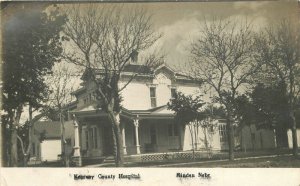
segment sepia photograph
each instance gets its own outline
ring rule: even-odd
[[[28,167],[28,170],[42,168],[101,168],[154,168],[158,171],[162,168],[224,168],[295,168],[295,173],[299,173],[300,163],[299,149],[300,141],[300,1],[260,1],[148,2],[114,2],[78,1],[50,2],[1,2],[1,113],[1,167]],[[117,174],[96,174],[97,179],[140,179],[144,176],[140,172],[128,174],[119,171]],[[199,177],[203,179],[211,179],[211,172],[197,172],[177,171],[171,179]],[[94,179],[94,175],[78,174],[72,176],[73,180]]]

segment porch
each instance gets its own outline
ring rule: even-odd
[[[124,155],[131,155],[149,153],[164,152],[177,151],[181,149],[182,139],[180,139],[180,135],[184,134],[184,129],[180,129],[177,125],[175,125],[173,113],[156,113],[157,110],[143,111],[133,111],[123,110],[120,115],[120,127],[122,131]],[[113,139],[112,128],[105,112],[88,111],[83,112],[77,112],[73,115],[78,125],[78,129],[80,156],[84,158],[102,157],[113,156]]]
[[[159,152],[163,152],[176,151],[180,150],[180,144],[179,133],[178,129],[175,125],[173,119],[139,119],[131,120],[127,118],[121,117],[121,127],[123,139],[123,145],[124,155],[129,155],[149,153]],[[109,123],[108,119],[104,117],[100,118],[96,117],[97,118],[89,118],[81,121],[80,137],[81,157],[88,157],[109,156],[113,155],[113,137],[111,125]]]

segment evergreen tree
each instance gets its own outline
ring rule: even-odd
[[[5,132],[9,134],[11,142],[7,143],[8,147],[3,145],[4,148],[9,149],[10,166],[17,166],[18,161],[17,156],[17,131],[20,126],[20,119],[24,106],[29,105],[29,110],[41,108],[41,104],[48,93],[48,89],[45,83],[45,75],[50,73],[55,62],[59,62],[62,49],[60,32],[65,22],[65,16],[59,14],[58,8],[55,6],[45,10],[48,6],[43,6],[38,8],[29,3],[12,4],[7,6],[3,13],[4,17],[2,24],[3,45],[3,88],[2,93],[3,105],[3,109],[7,114],[2,118],[5,122],[6,128]],[[17,12],[15,13],[5,14],[5,12]],[[28,150],[30,151],[30,141]]]

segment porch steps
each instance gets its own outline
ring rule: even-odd
[[[103,163],[115,163],[115,161],[114,156],[108,156],[104,159]]]
[[[82,157],[82,164],[85,165],[89,165],[103,163],[105,159],[105,157],[91,157],[93,158],[89,157]]]

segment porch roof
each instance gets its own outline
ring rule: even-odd
[[[138,119],[136,118],[143,119],[173,119],[175,115],[175,114],[173,111],[167,110],[167,106],[166,105],[162,105],[164,106],[156,107],[151,109],[145,110],[131,110],[124,108],[121,109],[120,115],[124,117],[126,117],[130,119]],[[108,114],[104,112],[104,111],[100,109],[95,109],[97,108],[89,106],[87,107],[77,111],[70,111],[71,114],[74,114],[80,117],[81,116],[85,117],[92,116],[105,116]]]

